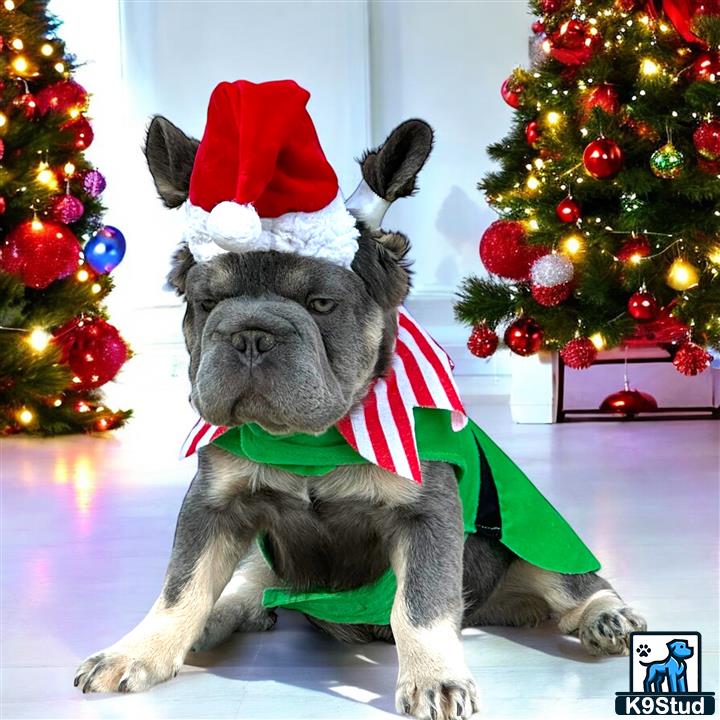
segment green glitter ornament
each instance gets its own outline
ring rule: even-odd
[[[654,152],[650,160],[650,165],[653,172],[656,176],[665,179],[673,179],[679,176],[684,167],[685,161],[684,155],[674,146],[672,142],[669,142]]]

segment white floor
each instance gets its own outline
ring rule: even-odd
[[[180,391],[163,402],[141,403],[136,422],[114,436],[98,439],[79,437],[52,440],[2,439],[0,456],[2,483],[2,718],[210,718],[339,720],[393,718],[394,648],[384,645],[342,646],[313,631],[301,617],[285,612],[273,633],[238,636],[218,652],[193,656],[175,680],[136,696],[84,696],[71,685],[75,667],[86,655],[113,642],[139,620],[157,595],[168,557],[176,514],[193,471],[193,463],[175,460],[190,418]],[[497,400],[469,404],[473,415],[520,464],[568,518],[604,563],[604,573],[647,618],[653,630],[700,630],[704,639],[704,689],[718,692],[718,499],[720,422],[697,422],[520,426],[511,424],[506,406]],[[482,692],[483,718],[613,718],[614,692],[627,690],[628,658],[593,660],[584,655],[576,641],[556,635],[551,628],[524,630],[490,628],[465,631],[465,650]],[[147,398],[156,380],[146,377]]]

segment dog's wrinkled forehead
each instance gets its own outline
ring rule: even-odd
[[[324,296],[339,300],[359,293],[364,295],[364,285],[356,274],[331,263],[280,252],[252,252],[241,254],[230,253],[218,256],[207,262],[194,264],[187,273],[185,290],[190,299],[207,298],[221,299],[239,296],[248,297],[281,296],[304,303],[310,295],[321,292]]]

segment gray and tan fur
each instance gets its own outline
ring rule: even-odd
[[[464,541],[456,479],[449,465],[424,462],[422,485],[408,483],[374,466],[344,467],[322,477],[300,477],[233,456],[212,445],[199,451],[199,468],[180,510],[171,558],[160,596],[140,625],[113,645],[82,662],[74,682],[85,692],[142,691],[175,675],[190,650],[214,647],[235,631],[269,629],[277,618],[260,605],[263,588],[280,584],[301,592],[319,587],[345,591],[374,581],[391,565],[399,581],[389,626],[354,626],[312,621],[326,632],[345,641],[395,640],[400,665],[396,701],[398,711],[423,719],[468,718],[478,709],[477,688],[462,655],[460,627],[485,623],[515,625],[534,624],[554,616],[562,632],[576,635],[591,654],[626,654],[629,632],[646,627],[643,620],[628,608],[607,582],[594,574],[563,576],[528,565],[496,540],[476,534]],[[321,260],[274,252],[227,253],[199,265],[184,246],[177,251],[169,281],[188,303],[183,328],[190,359],[191,400],[204,418],[216,425],[235,425],[252,421],[274,433],[320,433],[334,424],[364,397],[370,383],[387,369],[392,350],[397,309],[408,293],[407,238],[359,220],[360,246],[351,271]],[[388,202],[412,193],[433,141],[428,124],[412,119],[395,130],[384,145],[366,154],[361,163],[366,184]],[[148,131],[146,155],[158,192],[168,207],[185,201],[196,142],[162,117],[155,117]],[[275,571],[264,565],[252,540],[262,531],[271,541]]]

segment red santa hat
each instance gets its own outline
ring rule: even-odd
[[[201,262],[223,252],[246,252],[254,250],[276,250],[323,258],[349,268],[357,249],[359,233],[354,218],[345,207],[335,173],[325,157],[306,107],[310,94],[293,81],[285,80],[257,84],[243,80],[219,83],[211,95],[205,132],[198,148],[191,177],[186,211],[188,220],[185,236],[194,257]]]

